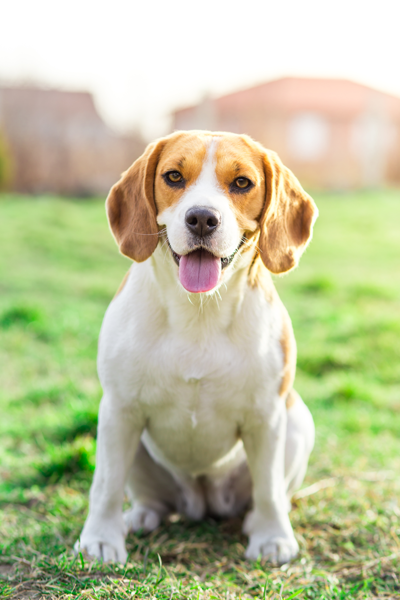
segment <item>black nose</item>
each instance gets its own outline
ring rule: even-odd
[[[213,233],[216,228],[221,224],[221,215],[217,210],[206,207],[196,206],[191,208],[186,212],[185,219],[187,226],[191,232],[200,237],[204,237]]]

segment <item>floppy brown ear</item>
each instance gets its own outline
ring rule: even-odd
[[[318,210],[312,198],[305,192],[292,172],[283,165],[276,153],[265,149],[263,154],[266,192],[266,200],[260,220],[260,230],[259,248],[261,257],[264,264],[272,273],[279,274],[289,271],[297,265],[301,255],[311,238],[313,225],[318,215]]]
[[[138,262],[142,262],[151,256],[158,244],[158,227],[156,219],[156,207],[154,199],[154,178],[159,156],[166,142],[163,139],[149,145],[142,156],[136,160],[133,164],[122,176],[119,182],[113,186],[106,201],[106,210],[111,230],[119,247],[121,253]]]

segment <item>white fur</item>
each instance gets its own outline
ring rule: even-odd
[[[300,398],[288,412],[279,393],[284,364],[281,346],[282,314],[278,302],[268,303],[262,290],[249,287],[246,282],[249,258],[239,258],[228,267],[224,285],[214,294],[187,294],[178,282],[176,265],[167,246],[159,244],[152,257],[143,263],[132,266],[126,285],[107,310],[100,336],[98,370],[104,393],[100,410],[96,470],[90,496],[90,511],[76,549],[81,548],[91,555],[108,560],[126,561],[125,530],[154,529],[167,512],[179,510],[192,518],[202,518],[207,510],[222,515],[234,514],[244,508],[252,496],[253,508],[246,519],[244,528],[250,538],[246,556],[254,560],[261,554],[280,564],[296,556],[298,548],[289,520],[287,495],[301,483],[313,443],[313,425],[311,416]],[[165,224],[171,245],[179,255],[187,252],[184,216],[188,207],[199,204],[216,208],[222,213],[222,227],[214,241],[215,254],[226,257],[237,247],[242,235],[227,199],[217,184],[214,161],[216,141],[210,145],[200,178],[182,197],[178,205],[159,216],[159,224]],[[123,489],[125,482],[134,507],[122,518]]]

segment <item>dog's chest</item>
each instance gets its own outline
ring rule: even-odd
[[[146,405],[150,419],[150,430],[170,448],[169,439],[174,438],[179,446],[193,449],[192,454],[198,458],[210,456],[210,461],[225,455],[235,443],[239,431],[249,418],[261,396],[265,410],[274,395],[274,390],[279,372],[279,357],[274,355],[274,344],[269,331],[259,333],[256,341],[240,334],[236,339],[226,332],[217,332],[198,343],[191,343],[187,339],[180,339],[173,335],[158,346],[157,357],[159,384],[151,397],[151,388],[143,387],[144,395],[141,399]]]
[[[230,327],[219,327],[216,323],[205,322],[195,314],[194,327],[177,328],[163,320],[161,311],[154,310],[152,306],[143,302],[141,311],[136,307],[128,318],[129,312],[110,307],[102,334],[99,371],[124,400],[138,406],[145,420],[148,433],[160,452],[170,462],[189,472],[200,472],[226,455],[237,442],[240,429],[253,419],[258,420],[261,413],[267,414],[276,397],[282,370],[282,353],[279,340],[280,326],[273,310],[268,305],[261,310],[258,301],[254,302],[250,299]],[[121,314],[125,314],[125,320],[121,321]]]
[[[225,410],[227,403],[232,411],[239,408],[243,394],[249,393],[249,384],[257,375],[254,363],[252,364],[250,352],[246,352],[246,348],[235,346],[226,334],[216,334],[211,339],[192,342],[186,337],[181,337],[169,332],[158,338],[158,343],[149,350],[146,360],[147,365],[151,365],[156,377],[147,378],[145,374],[139,401],[147,405],[171,410],[175,407],[179,411]]]
[[[147,420],[147,430],[162,458],[184,471],[193,473],[206,471],[208,467],[226,455],[237,442],[239,430],[253,401],[256,391],[262,384],[262,371],[257,369],[253,355],[248,348],[238,348],[224,335],[213,337],[209,344],[188,344],[187,340],[166,336],[148,358],[156,367],[157,379],[145,381],[140,393],[140,401]]]

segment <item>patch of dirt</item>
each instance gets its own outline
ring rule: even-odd
[[[10,564],[8,564],[0,563],[0,576],[8,576],[14,569],[14,565]]]
[[[20,591],[19,591],[12,595],[8,597],[11,600],[39,600],[40,598],[44,598],[44,596],[40,596],[40,592],[36,591],[24,590]]]

